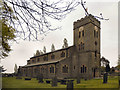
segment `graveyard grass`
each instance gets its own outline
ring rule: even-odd
[[[45,81],[47,80],[44,79],[44,83],[38,83],[38,79],[37,81],[36,78],[32,78],[31,80],[24,80],[24,76],[22,79],[17,79],[14,77],[3,77],[2,80],[2,88],[66,88],[67,85],[63,85],[58,82],[58,86],[56,87],[52,87],[51,84],[47,84]],[[103,84],[103,82],[102,78],[100,79],[93,79],[85,81],[86,80],[81,79],[81,83],[79,84],[76,83],[76,80],[74,80],[74,88],[118,88],[118,77],[116,76],[114,77],[110,77],[108,78],[108,82],[107,84]]]

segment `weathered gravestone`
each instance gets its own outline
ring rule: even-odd
[[[107,73],[104,73],[103,78],[103,83],[107,83]]]
[[[50,80],[46,80],[46,83],[49,84],[50,84]]]
[[[86,81],[87,81],[87,78],[83,79]]]
[[[68,80],[67,86],[67,90],[73,90],[73,80]]]
[[[25,80],[31,80],[31,78],[25,78]]]
[[[38,77],[37,75],[38,83],[43,83],[44,82],[43,79],[43,74],[40,74]]]
[[[66,84],[66,80],[61,80],[61,84],[67,85]]]
[[[81,83],[80,82],[80,77],[78,77],[77,80],[77,84]]]
[[[108,72],[110,72],[110,69],[109,62],[106,66],[105,71],[106,71],[103,76],[103,83],[107,83],[108,77]]]
[[[52,87],[57,86],[57,81],[58,83],[57,78],[58,77],[54,77],[52,80]]]

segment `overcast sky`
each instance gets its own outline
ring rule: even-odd
[[[12,44],[12,48],[13,50],[11,51],[9,56],[3,60],[2,59],[2,64],[7,71],[5,72],[14,72],[14,67],[16,63],[18,67],[19,66],[23,66],[27,64],[27,60],[29,60],[33,55],[36,51],[37,50],[43,50],[43,46],[46,46],[47,52],[50,52],[52,43],[55,45],[55,49],[61,49],[63,44],[63,39],[66,38],[67,38],[69,46],[73,45],[73,22],[84,17],[85,17],[85,13],[82,7],[80,6],[78,6],[75,11],[74,11],[68,15],[65,19],[58,23],[57,24],[58,26],[62,26],[62,29],[60,30],[49,32],[45,37],[44,35],[44,39],[40,41],[33,41],[35,42],[29,41],[22,41],[24,40],[19,41],[19,44],[15,43]],[[109,21],[101,21],[101,57],[103,56],[109,60],[110,62],[110,67],[115,66],[117,65],[118,53],[118,4],[117,0],[115,1],[117,2],[113,2],[113,0],[109,0],[109,2],[102,2],[105,0],[96,0],[96,2],[92,0],[86,0],[86,7],[88,7],[88,12],[91,14],[99,16],[100,12],[101,13],[103,14],[104,18],[109,18]],[[56,25],[56,22],[53,22],[53,25]],[[92,1],[94,2],[89,2]]]

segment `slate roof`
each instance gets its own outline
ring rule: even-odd
[[[21,67],[30,67],[35,66],[46,65],[58,63],[63,60],[65,60],[65,58],[62,59],[61,59],[54,61],[49,61],[37,63],[31,64],[29,64]]]
[[[67,48],[61,49],[53,51],[54,52],[50,52],[37,56],[31,57],[30,59],[42,56],[47,55],[51,53],[54,53],[59,51],[66,50],[74,46],[70,46]]]

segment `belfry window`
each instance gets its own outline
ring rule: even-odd
[[[95,57],[97,57],[97,51],[95,51]]]
[[[95,44],[97,47],[97,42],[95,40]]]
[[[96,36],[98,39],[98,31],[96,31]]]
[[[82,32],[82,37],[84,37],[84,29]]]
[[[94,37],[98,38],[98,30],[94,30]]]
[[[51,66],[50,69],[50,73],[54,73],[55,71],[53,66]]]
[[[62,68],[62,73],[68,73],[68,66],[66,65],[65,64]]]

